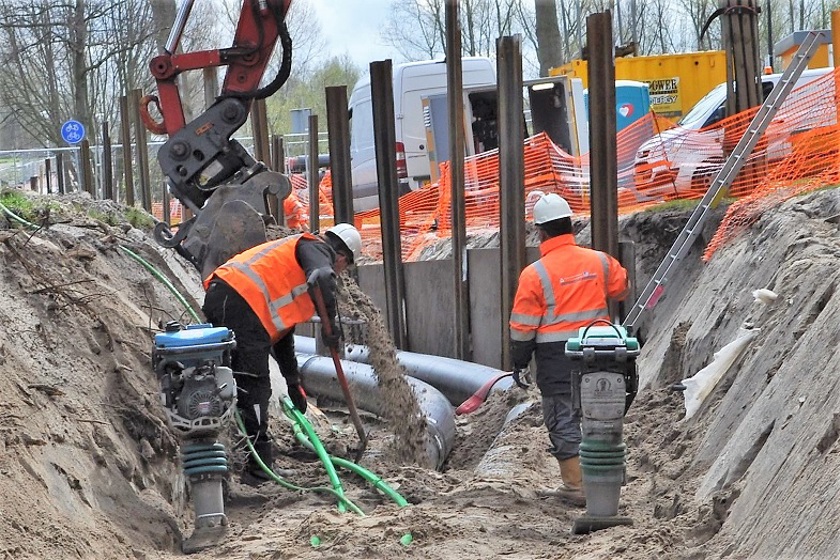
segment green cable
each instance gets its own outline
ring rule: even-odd
[[[360,476],[395,502],[400,507],[405,507],[409,505],[406,499],[392,488],[381,478],[374,473],[353,462],[343,458],[331,455],[330,458],[333,463],[338,466],[346,469]],[[294,423],[293,427],[296,439],[307,448],[313,451],[315,450],[314,446],[298,423]],[[305,416],[301,415],[304,423],[309,423]]]
[[[186,299],[175,287],[168,278],[167,278],[150,263],[140,256],[121,244],[119,247],[121,249],[151,272],[156,278],[162,282],[186,309],[197,323],[202,323],[202,320],[189,304]]]
[[[197,323],[203,322],[198,315],[192,308],[184,297],[165,276],[150,263],[123,245],[119,245],[120,248],[137,261],[153,274],[156,278],[162,282],[186,309]],[[0,208],[4,213],[15,221],[32,229],[40,229],[37,225],[24,219],[16,214],[0,202]]]
[[[332,485],[336,491],[343,495],[343,488],[334,466],[329,455],[321,443],[314,430],[311,425],[302,413],[296,409],[290,399],[287,397],[280,400],[282,406],[286,415],[293,419],[297,424],[303,427],[313,444],[314,450],[323,464]],[[342,508],[343,504],[339,502],[339,510],[343,512]]]
[[[343,490],[339,491],[335,489],[322,486],[316,487],[303,487],[292,484],[280,477],[275,473],[264,463],[255,449],[249,437],[246,436],[245,440],[249,450],[252,455],[256,460],[258,464],[275,482],[288,489],[296,491],[329,493],[338,499],[339,504],[364,517],[365,513],[348,498],[343,494]],[[243,435],[247,435],[238,408],[234,412],[238,429]]]
[[[15,221],[32,229],[37,229],[40,227],[33,223],[28,221],[21,217],[16,214],[7,207],[0,202],[0,207],[3,211],[8,216]]]

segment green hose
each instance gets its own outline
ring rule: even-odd
[[[140,256],[121,244],[119,247],[121,249],[151,272],[156,278],[162,282],[186,309],[197,323],[201,323],[202,320],[189,304],[186,299],[163,274],[159,271],[151,264]],[[23,225],[32,229],[39,229],[39,226],[22,218],[9,209],[8,207],[0,203],[0,209],[9,217],[13,220]]]
[[[33,223],[28,221],[21,217],[16,214],[7,207],[0,202],[0,208],[8,217],[22,225],[26,226],[32,229],[37,229],[40,227]]]
[[[121,244],[119,247],[121,249],[151,272],[156,278],[162,282],[186,309],[197,323],[201,323],[202,320],[189,304],[186,299],[165,276],[147,261],[140,256]]]
[[[346,469],[358,475],[370,483],[377,489],[390,498],[400,507],[405,507],[409,505],[408,501],[392,488],[381,478],[374,473],[355,463],[346,459],[331,455],[330,458],[333,463],[338,466]],[[299,442],[310,450],[315,451],[315,447],[301,428],[300,423],[296,421],[293,425],[294,435]],[[301,415],[303,423],[310,424],[305,416]]]
[[[335,468],[329,455],[321,443],[310,423],[306,419],[304,415],[296,409],[290,399],[288,398],[279,399],[286,415],[291,417],[297,425],[301,426],[313,444],[314,450],[323,464],[327,472],[328,477],[334,489],[343,496],[343,488],[336,472]],[[342,511],[342,503],[339,503],[339,510]]]
[[[349,499],[344,494],[337,477],[335,477],[340,489],[324,487],[303,487],[292,484],[277,475],[261,460],[251,441],[247,436],[245,440],[252,457],[255,458],[258,464],[275,482],[288,489],[296,491],[329,493],[337,498],[339,502],[339,510],[343,512],[348,508],[361,516],[365,516],[364,512]],[[246,434],[245,428],[238,409],[233,412],[234,414],[238,428],[242,434]],[[333,467],[333,475],[336,474]]]

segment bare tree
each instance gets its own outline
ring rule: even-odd
[[[547,76],[550,68],[560,66],[563,62],[563,54],[555,0],[538,0],[535,5],[537,50],[537,56],[539,63],[541,76]]]

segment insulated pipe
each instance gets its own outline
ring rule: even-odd
[[[398,361],[407,371],[408,375],[432,386],[443,394],[453,406],[458,406],[471,396],[488,381],[505,373],[501,370],[470,362],[449,358],[402,351],[397,351],[396,356]],[[347,345],[344,350],[344,359],[354,362],[369,364],[369,348],[361,345]],[[295,346],[297,353],[317,355],[315,338],[295,335]],[[505,390],[513,385],[512,377],[505,377],[493,386],[493,391]]]
[[[443,394],[430,385],[410,377],[406,377],[426,421],[428,437],[425,451],[430,463],[440,470],[453,446],[455,437],[455,421],[454,408]],[[297,360],[306,392],[343,402],[344,398],[332,360],[326,357],[298,354]],[[342,361],[345,375],[359,407],[375,414],[382,415],[382,398],[379,391],[378,380],[370,365],[354,362]]]

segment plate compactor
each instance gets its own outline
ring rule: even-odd
[[[231,366],[231,352],[235,346],[234,333],[227,328],[201,324],[183,326],[174,321],[166,325],[165,332],[156,334],[152,356],[152,362],[160,384],[160,398],[165,409],[170,427],[180,440],[182,464],[194,510],[194,530],[191,536],[181,542],[183,552],[192,553],[217,544],[225,535],[227,528],[222,485],[228,471],[228,461],[225,446],[217,441],[219,434],[231,425],[237,390]]]
[[[580,364],[580,368],[572,371],[572,391],[573,405],[581,414],[582,441],[580,447],[580,460],[586,503],[586,514],[574,520],[572,534],[583,534],[602,529],[622,525],[632,525],[632,518],[618,516],[620,490],[625,481],[625,459],[626,447],[623,441],[623,418],[636,395],[638,379],[635,360],[640,350],[638,339],[628,336],[625,328],[605,321],[599,321],[579,330],[579,337],[567,341],[565,354]]]

